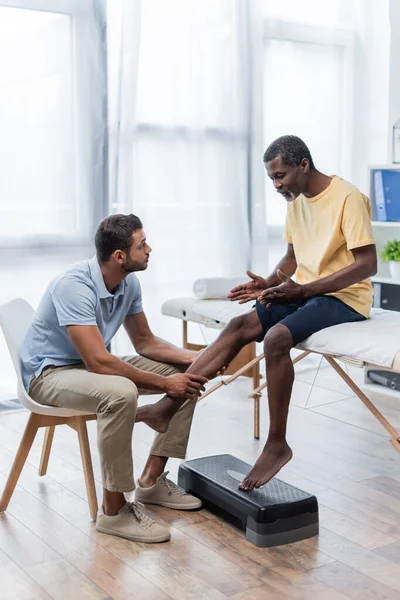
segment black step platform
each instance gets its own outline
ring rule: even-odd
[[[190,460],[180,465],[178,475],[178,485],[188,492],[217,507],[239,520],[246,533],[246,538],[258,547],[270,547],[295,542],[318,534],[318,505],[316,497],[298,489],[275,478],[260,488],[247,492],[241,490],[237,487],[252,466],[229,454],[225,454]]]

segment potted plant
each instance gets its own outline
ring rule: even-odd
[[[389,268],[392,279],[400,280],[400,241],[395,239],[387,242],[382,251],[381,255],[381,259],[386,262],[389,262]]]

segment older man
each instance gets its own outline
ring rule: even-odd
[[[263,341],[266,360],[270,421],[268,439],[257,462],[240,485],[242,490],[250,490],[267,482],[292,458],[292,452],[286,440],[286,430],[294,373],[289,351],[304,339],[321,329],[342,323],[365,320],[369,315],[372,304],[373,292],[369,277],[376,273],[377,263],[375,242],[370,221],[371,209],[369,201],[355,186],[337,176],[327,176],[316,169],[308,147],[300,138],[288,135],[277,139],[269,146],[264,155],[265,168],[277,191],[287,201],[287,216],[284,236],[287,243],[287,251],[271,275],[266,278],[247,273],[253,280],[233,289],[229,297],[240,302],[257,301],[254,310],[231,321],[215,342],[206,349],[190,367],[187,372],[209,376],[231,361],[244,345],[256,341]],[[166,396],[156,404],[139,409],[137,417],[159,431],[163,431],[183,402]],[[290,278],[295,274],[296,281]]]

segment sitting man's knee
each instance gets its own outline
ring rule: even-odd
[[[266,356],[277,355],[282,355],[288,353],[293,346],[293,341],[291,333],[287,327],[279,323],[273,326],[267,333],[264,339],[264,348]]]
[[[224,330],[226,332],[233,333],[231,332],[240,333],[246,326],[246,316],[248,315],[240,315],[230,320]]]
[[[104,407],[105,410],[109,410],[113,412],[119,411],[128,412],[136,412],[138,401],[138,396],[139,394],[137,386],[130,380],[124,377],[116,376],[112,386],[108,391],[107,396],[107,400]]]

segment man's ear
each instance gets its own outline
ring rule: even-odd
[[[308,173],[310,169],[309,159],[305,158],[301,160],[301,166],[304,173]]]
[[[113,252],[112,256],[117,263],[121,264],[123,263],[125,258],[124,253],[123,251],[118,249]]]

